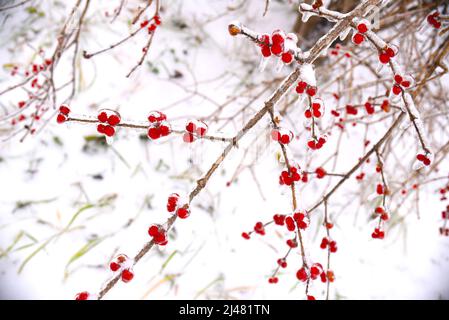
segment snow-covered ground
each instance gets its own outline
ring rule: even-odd
[[[121,129],[110,147],[86,143],[85,137],[96,134],[95,127],[74,123],[59,125],[52,121],[41,133],[20,143],[15,138],[2,143],[0,151],[0,297],[4,299],[72,299],[78,291],[97,292],[111,276],[107,263],[117,252],[133,256],[150,239],[146,231],[151,223],[163,223],[167,218],[166,203],[169,193],[188,194],[202,174],[220,154],[224,144],[204,141],[186,145],[180,136],[172,136],[155,142],[139,137],[146,132]],[[277,146],[263,139],[269,118],[262,120],[232,153],[192,205],[189,219],[177,221],[167,246],[150,252],[134,267],[135,277],[129,284],[120,283],[105,297],[109,299],[187,299],[198,298],[261,299],[304,299],[304,285],[297,282],[295,274],[302,264],[299,251],[291,255],[277,285],[268,284],[267,280],[286,248],[281,233],[268,228],[266,237],[253,236],[249,242],[241,238],[241,232],[251,229],[256,221],[267,221],[276,213],[289,212],[289,190],[278,185],[280,166],[276,160]],[[145,38],[140,36],[108,53],[89,60],[80,59],[82,89],[71,104],[73,113],[95,115],[100,106],[118,109],[123,119],[144,121],[149,111],[160,110],[166,113],[174,128],[182,128],[188,118],[209,116],[232,95],[249,85],[287,75],[288,69],[276,74],[272,64],[262,73],[255,71],[260,60],[253,45],[243,38],[231,38],[226,30],[229,21],[240,20],[253,29],[268,32],[276,28],[290,29],[297,16],[294,5],[272,1],[269,15],[263,19],[263,1],[252,1],[241,9],[227,11],[227,6],[239,6],[235,1],[190,1],[163,1],[162,26],[156,34],[148,59],[156,72],[146,64],[128,79],[125,75],[139,58]],[[438,235],[441,207],[435,186],[423,187],[420,193],[420,219],[412,197],[395,213],[405,221],[391,230],[384,241],[373,240],[370,235],[375,222],[368,220],[375,200],[371,195],[361,205],[354,196],[352,203],[346,204],[353,191],[361,187],[353,178],[328,206],[336,226],[332,231],[339,251],[332,255],[331,266],[337,277],[331,288],[331,299],[449,299],[449,238]],[[81,40],[81,47],[94,51],[106,46],[127,34],[126,21],[109,25],[103,11],[113,8],[108,0],[94,2],[88,14],[89,26]],[[230,138],[263,103],[275,86],[261,94],[246,110],[244,116],[233,117],[250,99],[244,94],[223,110],[222,118],[231,117],[230,121],[210,123],[209,133]],[[24,14],[17,10],[1,27],[0,63],[27,61],[34,52],[23,43],[20,52],[9,53],[6,33],[18,31]],[[318,247],[324,232],[318,226],[324,213],[321,208],[314,213],[312,225],[305,234],[308,258],[325,264],[326,252]],[[353,144],[364,132],[353,129],[351,139],[343,140],[340,151],[343,156],[335,171],[350,168],[362,153],[363,143]],[[313,180],[299,195],[300,208],[309,208],[319,197],[326,182]],[[252,174],[250,169],[243,170],[231,185],[227,187],[248,145],[254,145],[245,162],[256,165]],[[310,292],[321,300],[325,295],[325,285],[318,281],[312,283]],[[298,143],[295,153],[298,163],[305,163],[310,155],[305,153],[304,143]],[[23,98],[20,92],[0,98],[2,105],[11,105]],[[58,25],[51,25],[36,45],[53,38]],[[1,71],[0,88],[12,84],[8,71]],[[303,142],[302,120],[292,120]],[[58,20],[57,15],[70,9],[70,5],[48,13]],[[181,79],[169,79],[176,71],[183,73]],[[317,73],[318,82],[330,75]],[[329,146],[337,140],[336,135],[329,139]],[[373,140],[384,131],[381,125]],[[254,148],[256,137],[261,150]],[[339,179],[330,177],[331,186]],[[412,170],[412,155],[407,167]],[[188,27],[178,28],[182,21]],[[193,96],[186,88],[199,94]]]

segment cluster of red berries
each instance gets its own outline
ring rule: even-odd
[[[359,31],[353,34],[352,40],[354,44],[359,45],[363,42],[365,41],[365,35],[364,35],[369,29],[370,24],[369,23],[367,20],[361,20],[357,25],[357,31]]]
[[[307,146],[311,149],[314,150],[321,149],[326,142],[326,136],[321,136],[321,137],[314,139],[316,138],[313,138],[307,142]]]
[[[254,232],[258,234],[263,236],[264,234],[265,236],[265,227],[263,223],[259,221],[260,222],[256,222],[256,224],[254,226]]]
[[[375,109],[372,103],[368,101],[369,102],[366,102],[364,106],[365,106],[365,111],[366,109],[367,114],[372,115],[370,114],[374,114],[375,110]]]
[[[383,206],[379,206],[375,208],[375,214],[379,215],[381,220],[385,221],[389,220],[390,216],[388,212],[387,212]]]
[[[113,110],[107,109],[103,109],[99,111],[97,118],[99,122],[97,126],[97,132],[98,132],[105,135],[105,136],[110,137],[114,136],[116,131],[115,128],[120,122],[121,118],[118,112]]]
[[[278,277],[272,276],[274,277],[270,277],[268,280],[268,281],[270,284],[274,284],[278,283],[278,279],[279,281]]]
[[[317,91],[317,87],[315,86],[309,85],[307,82],[303,81],[299,81],[295,89],[298,94],[303,94],[304,92],[308,95],[312,97],[316,95]]]
[[[411,76],[402,76],[398,74],[394,76],[395,85],[392,88],[392,93],[395,95],[399,95],[401,94],[403,90],[410,88],[410,86],[413,84],[413,80]]]
[[[286,216],[285,219],[285,223],[287,230],[293,232],[298,228],[304,230],[309,226],[310,221],[308,217],[307,217],[305,213],[297,212],[298,213],[295,213],[291,216]]]
[[[392,58],[393,58],[396,56],[396,52],[394,48],[393,50],[393,47],[387,47],[379,51],[379,61],[383,64],[388,64]]]
[[[280,57],[283,63],[288,64],[292,63],[294,59],[294,52],[298,38],[294,33],[290,33],[286,34],[281,30],[274,30],[271,36],[268,34],[264,34],[258,37],[259,43],[263,57],[267,58],[273,55]]]
[[[384,239],[385,233],[381,228],[375,228],[374,231],[371,236],[372,236],[373,239]]]
[[[351,105],[346,105],[345,108],[347,114],[350,115],[357,115],[358,113],[358,109],[355,107]]]
[[[277,264],[282,268],[286,268],[287,267],[287,263],[285,258],[280,258],[277,260]]]
[[[279,177],[279,183],[280,185],[284,185],[291,186],[294,182],[298,182],[301,178],[300,173],[299,175],[300,168],[295,166],[290,166],[290,170],[286,170],[282,171],[280,176]]]
[[[167,211],[170,212],[176,212],[176,214],[179,218],[184,219],[190,216],[190,212],[188,204],[186,204],[180,205],[179,202],[180,198],[179,194],[175,193],[173,193],[168,197],[167,204]]]
[[[420,162],[422,162],[425,166],[429,166],[431,164],[431,160],[429,156],[427,155],[429,154],[418,154],[416,157],[416,159]]]
[[[68,105],[62,104],[59,108],[59,112],[56,119],[57,121],[57,123],[63,123],[66,121],[67,121],[70,111],[70,109]]]
[[[294,136],[293,132],[287,129],[281,128],[277,128],[279,129],[273,129],[271,132],[271,136],[273,140],[278,142],[284,145],[286,145],[290,143],[293,140]]]
[[[441,23],[439,20],[438,22],[440,13],[437,11],[427,16],[427,22],[435,28],[438,29],[442,28],[441,27]]]
[[[130,281],[134,278],[134,273],[132,270],[132,260],[131,260],[124,254],[119,254],[118,256],[113,259],[114,260],[110,262],[109,267],[111,271],[116,272],[120,272],[121,276],[121,280],[126,283]]]
[[[298,271],[297,270],[296,276],[299,281],[305,282],[309,280],[309,279],[314,280],[315,280],[319,277],[324,284],[328,279],[330,283],[334,281],[334,276],[332,271],[325,272],[321,264],[319,263],[314,263],[310,268],[310,269],[306,266],[301,267]]]
[[[324,113],[324,104],[322,100],[318,98],[314,98],[311,103],[310,107],[306,110],[305,111],[305,117],[309,119],[313,117],[316,118],[321,118]]]
[[[343,50],[340,44],[336,44],[334,48],[329,52],[331,56],[337,56],[341,53],[339,52],[343,52],[345,57],[350,58],[351,56],[350,52]]]
[[[171,132],[171,128],[169,124],[166,120],[167,120],[167,118],[165,114],[159,111],[151,111],[148,117],[148,120],[150,123],[147,133],[148,138],[152,140],[156,140],[162,137],[168,136]]]
[[[327,237],[323,237],[322,241],[321,242],[320,247],[321,249],[325,249],[329,247],[329,251],[332,253],[338,252],[337,251],[337,245],[336,241],[328,239]]]
[[[140,26],[142,29],[148,26],[148,33],[151,33],[155,31],[158,25],[159,26],[161,23],[161,18],[157,15],[153,17],[153,19],[154,23],[149,24],[149,20],[146,19],[141,22]]]
[[[205,136],[207,131],[208,127],[203,121],[197,120],[190,120],[186,125],[185,129],[186,131],[183,136],[183,138],[184,142],[189,143],[190,143],[194,142],[196,138],[200,138]]]
[[[363,173],[362,171],[361,173],[355,176],[356,180],[361,181],[364,179],[365,175],[364,171]]]
[[[309,226],[310,221],[308,217],[305,213],[299,212],[297,212],[292,215],[286,216],[288,215],[276,214],[273,216],[273,220],[276,225],[282,226],[286,226],[287,230],[292,232],[296,230],[296,228],[298,228],[304,230]]]
[[[163,226],[156,224],[154,224],[150,226],[148,230],[148,234],[153,238],[154,243],[161,246],[165,246],[168,242],[166,229],[162,227]]]

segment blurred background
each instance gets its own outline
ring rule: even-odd
[[[137,27],[130,22],[149,1],[91,0],[83,17],[83,0],[70,21],[66,22],[76,1],[32,0],[8,10],[1,9],[21,2],[1,0],[0,5],[0,139],[0,297],[4,299],[73,299],[77,291],[97,292],[113,276],[107,265],[118,252],[134,256],[149,239],[147,228],[153,223],[164,223],[168,217],[166,204],[169,193],[188,194],[227,144],[203,139],[187,145],[178,134],[154,141],[148,140],[145,130],[120,128],[110,145],[96,131],[95,125],[78,123],[56,124],[54,107],[67,102],[73,114],[95,117],[102,107],[118,110],[123,120],[145,123],[150,110],[164,111],[173,128],[183,130],[187,119],[196,118],[207,122],[211,136],[233,137],[294,68],[291,65],[277,71],[275,58],[260,72],[260,48],[244,37],[230,37],[227,28],[230,21],[238,21],[261,34],[280,29],[298,34],[300,48],[307,51],[333,24],[316,17],[302,23],[297,1],[266,1],[190,0],[161,0],[161,21],[142,66],[126,77],[139,60],[150,35],[143,31],[115,48],[85,60],[83,51],[90,53],[106,48],[131,34]],[[250,241],[242,239],[241,232],[251,230],[257,221],[269,221],[275,213],[290,213],[290,190],[277,182],[283,167],[279,146],[269,139],[270,121],[265,116],[233,151],[191,205],[191,217],[175,222],[167,246],[152,249],[134,268],[135,278],[129,284],[119,283],[104,297],[108,299],[304,299],[304,286],[294,276],[302,264],[300,251],[294,250],[288,257],[288,268],[281,270],[276,286],[267,281],[285,251],[286,229],[269,226],[265,237],[253,235]],[[379,201],[374,189],[379,180],[375,155],[354,174],[366,174],[363,179],[350,178],[329,200],[329,214],[334,226],[331,232],[339,250],[332,255],[331,266],[336,278],[330,287],[330,299],[447,299],[449,295],[449,238],[438,231],[447,223],[441,218],[447,204],[442,190],[448,187],[447,126],[449,77],[440,65],[416,102],[437,161],[436,167],[414,170],[419,144],[413,127],[406,120],[385,145],[384,168],[392,193],[387,201],[391,216],[384,241],[370,238],[377,221],[372,213]],[[367,44],[358,48],[348,40],[338,41],[350,58],[325,52],[315,65],[320,97],[325,101],[326,113],[318,127],[330,137],[323,149],[312,153],[306,145],[309,135],[302,105],[293,89],[278,105],[283,123],[297,137],[290,146],[292,155],[303,170],[311,172],[321,165],[329,172],[346,173],[370,147],[380,138],[400,111],[400,106],[387,112],[377,109],[373,118],[367,118],[362,109],[358,117],[345,116],[340,129],[330,110],[342,111],[347,103],[362,107],[368,97],[385,96],[384,84],[392,79],[386,68],[380,69],[376,52]],[[380,11],[380,35],[400,47],[399,63],[413,76],[426,68],[436,49],[447,44],[447,33],[441,35],[426,23],[426,16],[437,9],[445,15],[446,6],[437,1],[388,1]],[[64,51],[53,71],[54,89],[38,91],[36,98],[24,72],[54,55],[64,24],[76,36],[80,16],[84,19],[76,44]],[[311,175],[308,183],[300,183],[297,192],[300,210],[310,208],[341,179],[339,175],[318,179]],[[324,234],[322,206],[317,209],[304,236],[307,258],[326,265],[327,252],[318,247]],[[360,1],[323,1],[327,7],[346,13]],[[311,283],[309,292],[319,299],[325,298],[326,286],[318,280]],[[44,88],[50,71],[46,70],[37,78]],[[154,2],[142,15],[151,18],[155,9]],[[19,107],[19,101],[27,101],[25,107]]]

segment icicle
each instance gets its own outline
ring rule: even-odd
[[[378,64],[376,68],[376,73],[380,73],[384,66],[384,64],[383,64],[379,61],[378,60]]]
[[[105,136],[106,143],[109,145],[113,145],[112,144],[114,140],[114,137],[111,137]]]
[[[351,30],[351,29],[349,26],[348,28],[341,32],[339,36],[339,39],[342,41],[344,41],[347,37],[349,34]]]
[[[300,94],[299,93],[298,98],[295,104],[295,107],[301,108],[306,98],[306,95],[304,94]]]
[[[423,162],[416,160],[415,161],[412,168],[414,169],[412,170],[417,170],[415,171],[422,169],[424,166]]]
[[[268,63],[269,58],[262,57],[260,61],[259,67],[258,67],[260,72],[263,72],[265,69]]]
[[[309,19],[313,14],[309,12],[300,12],[302,13],[302,17],[301,21],[304,23],[308,22]]]
[[[280,73],[284,66],[284,64],[282,60],[283,59],[278,58],[275,68],[275,72],[278,73]]]

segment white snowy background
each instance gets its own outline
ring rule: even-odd
[[[94,126],[76,124],[58,125],[52,120],[43,131],[20,144],[16,138],[2,143],[0,149],[0,298],[5,299],[73,299],[76,293],[85,290],[95,294],[112,275],[107,266],[114,253],[125,253],[133,257],[148,239],[147,228],[151,223],[164,222],[168,216],[165,208],[167,196],[173,192],[188,194],[202,174],[218,156],[224,145],[207,141],[186,145],[180,136],[173,136],[154,142],[139,138],[146,132],[121,129],[111,147],[91,147],[86,153],[84,137],[96,134]],[[173,127],[182,128],[187,118],[209,116],[222,103],[245,84],[259,84],[263,81],[287,75],[288,69],[276,74],[272,64],[262,73],[257,72],[260,55],[247,39],[230,37],[226,29],[229,21],[240,20],[255,30],[270,32],[276,28],[291,29],[297,16],[295,3],[272,1],[268,17],[262,17],[265,1],[251,1],[242,9],[228,11],[228,6],[237,6],[240,2],[220,0],[163,0],[162,27],[157,32],[147,60],[159,71],[154,73],[146,63],[128,79],[124,77],[138,59],[146,36],[139,36],[122,46],[90,60],[78,59],[81,66],[81,90],[71,104],[73,113],[94,115],[100,107],[117,108],[124,119],[145,121],[148,111],[155,110],[165,111]],[[240,162],[245,149],[257,135],[263,135],[269,119],[264,119],[229,157],[192,204],[192,215],[176,223],[167,247],[152,250],[134,267],[135,277],[129,284],[119,283],[107,294],[106,299],[304,299],[304,285],[297,282],[295,274],[301,264],[300,253],[295,251],[288,259],[288,268],[282,272],[278,285],[270,285],[267,280],[285,249],[284,240],[268,227],[266,237],[254,236],[250,241],[242,240],[241,232],[251,229],[256,221],[267,221],[276,213],[289,212],[289,190],[278,186],[279,165],[276,160],[276,145],[271,144],[262,152],[251,151],[247,161],[251,163],[257,158],[254,174],[258,181],[258,186],[249,170],[244,170],[230,186],[226,186]],[[332,255],[331,267],[337,275],[329,296],[334,299],[449,299],[449,238],[439,236],[441,206],[435,185],[424,186],[420,193],[420,219],[412,197],[397,212],[404,219],[403,223],[389,231],[382,242],[370,237],[374,224],[369,218],[373,202],[361,202],[351,194],[361,186],[352,178],[329,203],[330,213],[336,225],[332,231],[339,251]],[[127,35],[126,13],[119,23],[110,24],[104,12],[115,7],[117,1],[94,0],[87,16],[88,27],[81,39],[81,48],[92,51],[102,48]],[[0,63],[27,63],[33,54],[33,49],[22,42],[12,52],[10,39],[20,30],[28,14],[17,8],[0,25]],[[54,43],[60,23],[71,7],[70,0],[58,7],[51,1],[40,1],[40,5],[49,21],[35,20],[34,28],[48,28],[36,37],[35,44]],[[209,124],[210,134],[230,137],[261,107],[273,88],[264,93],[246,109],[245,114],[221,127],[224,122]],[[343,139],[337,172],[350,168],[363,151],[362,139],[364,130],[353,130],[350,139]],[[324,232],[318,225],[322,220],[322,207],[314,215],[314,222],[305,234],[307,252],[311,260],[326,263],[326,252],[318,247]],[[299,196],[300,208],[308,208],[317,201],[327,180],[313,180]],[[299,110],[292,123],[302,139],[297,144],[298,163],[305,161],[305,135]],[[248,97],[241,97],[225,109],[223,116],[231,117],[249,101]],[[12,105],[24,98],[25,93],[19,91],[0,98],[2,105]],[[318,280],[313,282],[310,291],[318,299],[324,299],[325,286]],[[4,69],[0,74],[0,87],[4,88],[14,82]],[[88,243],[95,245],[86,253],[70,263],[74,255]],[[87,204],[94,205],[79,214],[68,230],[64,229],[75,214]],[[411,152],[404,167],[412,171],[413,157]],[[330,75],[317,73],[318,84]],[[169,79],[177,70],[184,75],[178,79]],[[385,131],[381,124],[372,141]],[[34,202],[18,210],[17,205],[27,201]],[[97,206],[101,199],[108,199],[106,206]],[[409,146],[398,146],[406,149],[418,143],[412,139]],[[336,137],[331,137],[326,147],[335,143]],[[372,175],[375,169],[372,165],[365,170]],[[21,266],[37,249],[36,254],[19,270]],[[368,184],[366,192],[371,193],[375,188]],[[184,88],[208,97],[193,95]],[[332,186],[339,178],[329,178]],[[445,76],[445,84],[449,87],[449,77]],[[187,27],[179,29],[181,22]]]

